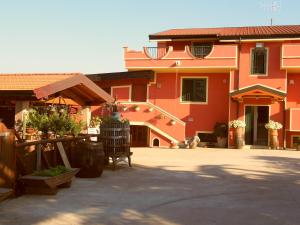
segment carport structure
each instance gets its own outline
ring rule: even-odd
[[[42,100],[48,100],[60,96],[67,99],[71,99],[87,110],[84,112],[87,120],[89,112],[88,107],[92,105],[99,105],[105,102],[111,103],[114,99],[106,92],[85,76],[79,73],[46,73],[44,74],[0,74],[0,116],[9,127],[13,127],[14,121],[22,120],[22,111],[28,108],[31,102]]]

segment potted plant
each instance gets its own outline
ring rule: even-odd
[[[121,110],[125,112],[126,110],[127,112],[128,107],[126,105],[122,105],[124,106],[121,106]]]
[[[221,123],[217,122],[214,127],[214,134],[217,138],[217,147],[221,148],[225,148],[227,146],[228,130],[228,125],[224,123]]]
[[[269,130],[270,140],[270,147],[273,149],[278,149],[279,145],[278,140],[278,130],[283,128],[281,127],[283,127],[281,123],[273,121],[274,120],[270,120],[269,122],[265,124],[265,128]]]
[[[242,149],[244,145],[244,129],[246,126],[245,122],[241,120],[232,120],[234,121],[230,121],[229,126],[230,127],[235,129],[235,142],[236,146],[238,149]]]
[[[171,125],[175,125],[176,123],[176,121],[172,119],[170,122]]]
[[[133,108],[135,111],[139,111],[140,110],[140,106],[136,105],[134,105]]]
[[[90,121],[89,127],[90,126],[92,128],[99,128],[99,127],[101,123],[101,118],[98,116],[93,116]]]
[[[70,187],[72,182],[72,180],[75,175],[79,170],[80,169],[74,168],[69,168],[69,169],[61,165],[55,167],[51,167],[48,169],[36,171],[34,173],[20,177],[25,187],[25,193],[30,194],[56,194],[58,190],[58,187]]]
[[[155,117],[158,119],[165,119],[165,116],[162,114],[160,114]]]

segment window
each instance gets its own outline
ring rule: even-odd
[[[199,132],[198,135],[199,139],[200,137],[201,142],[217,142],[217,139],[215,135],[213,134],[215,133],[207,133]]]
[[[212,45],[209,43],[193,43],[193,45],[191,47],[191,51],[194,56],[199,58],[203,58],[207,56],[211,52],[212,48]]]
[[[184,102],[200,102],[204,103],[207,102],[207,78],[183,78],[182,81],[182,93],[181,100]]]
[[[292,136],[292,147],[297,149],[297,146],[300,145],[300,136]]]
[[[265,75],[267,72],[267,50],[268,49],[264,48],[259,47],[261,48],[256,48],[252,49],[251,54],[251,74],[261,75]]]

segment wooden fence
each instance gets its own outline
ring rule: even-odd
[[[77,137],[69,137],[54,139],[50,139],[28,142],[15,142],[15,135],[13,130],[9,130],[8,132],[0,133],[0,188],[9,188],[14,190],[17,195],[22,192],[22,183],[18,183],[18,177],[30,174],[36,170],[52,167],[59,165],[66,165],[68,162],[70,167],[75,167],[76,163],[76,147],[78,142],[83,139],[89,138],[92,136],[99,136],[97,135],[85,135]]]

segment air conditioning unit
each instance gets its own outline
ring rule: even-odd
[[[263,48],[264,47],[264,43],[256,43],[256,48]]]

